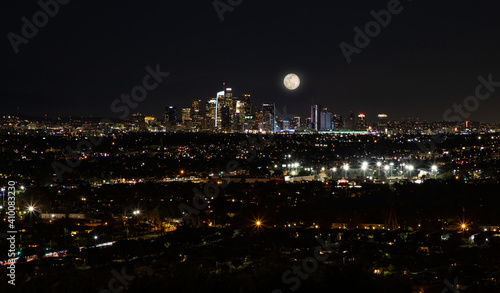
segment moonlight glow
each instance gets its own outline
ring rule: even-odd
[[[300,80],[298,76],[296,74],[292,73],[291,73],[287,75],[286,76],[284,79],[284,84],[286,88],[290,90],[294,90],[298,88],[300,84]]]

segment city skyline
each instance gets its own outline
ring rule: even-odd
[[[388,0],[321,1],[208,0],[204,1],[99,1],[38,0],[2,2],[0,33],[5,37],[0,47],[0,99],[0,288],[14,287],[15,292],[205,292],[371,292],[375,293],[500,292],[500,76],[498,3],[494,1],[434,1]]]

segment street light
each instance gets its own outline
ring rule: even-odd
[[[408,167],[407,167],[410,173],[410,179],[412,175],[412,173],[413,169],[414,171],[414,166],[412,165],[408,165]]]
[[[368,164],[367,162],[363,162],[361,168],[363,171],[363,177],[365,177],[366,170],[368,169]]]
[[[347,177],[347,171],[349,170],[349,166],[350,165],[346,164],[343,166],[343,170],[344,168],[346,179]]]
[[[378,169],[377,175],[380,176],[380,168],[382,165],[382,164],[380,161],[376,163],[376,165]]]

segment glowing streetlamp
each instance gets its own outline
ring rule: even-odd
[[[361,166],[361,168],[363,171],[363,176],[365,177],[366,170],[368,169],[368,164],[367,162],[363,162]]]
[[[435,174],[433,175],[436,176],[437,174],[438,167],[436,165],[432,165],[431,168],[431,173]]]
[[[346,179],[347,177],[347,173],[349,169],[349,165],[347,164],[346,163],[343,167],[343,170],[344,168]]]
[[[413,169],[414,171],[414,166],[412,165],[408,165],[408,167],[407,167],[409,171],[410,177],[411,179],[412,173]]]

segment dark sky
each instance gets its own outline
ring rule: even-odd
[[[188,106],[190,100],[214,96],[225,81],[238,95],[250,93],[255,103],[274,101],[281,112],[285,105],[289,113],[308,116],[312,101],[330,108],[333,112],[345,115],[351,110],[356,113],[364,112],[372,122],[377,113],[386,113],[393,119],[412,117],[430,120],[442,120],[443,113],[455,103],[461,104],[466,96],[473,95],[480,75],[500,81],[500,22],[498,1],[401,1],[403,12],[392,16],[391,22],[358,54],[351,55],[352,62],[348,64],[339,46],[342,41],[353,45],[354,26],[364,29],[367,22],[374,20],[369,11],[387,9],[388,1],[369,0],[333,1],[275,1],[245,0],[231,12],[226,12],[221,23],[211,1],[98,1],[73,1],[60,6],[60,10],[28,43],[20,45],[16,55],[6,35],[10,32],[21,34],[22,16],[31,19],[40,8],[35,1],[8,1],[2,1],[0,12],[2,22],[1,71],[0,94],[2,98],[1,114],[14,114],[19,105],[22,113],[35,116],[79,115],[118,116],[110,110],[111,102],[141,83],[146,74],[145,67],[160,64],[161,70],[171,73],[135,110],[145,114],[161,115],[166,105]],[[489,99],[480,102],[478,109],[471,113],[470,120],[500,122],[500,88]],[[284,89],[282,79],[289,72],[297,73],[302,81],[300,88],[292,92]]]

